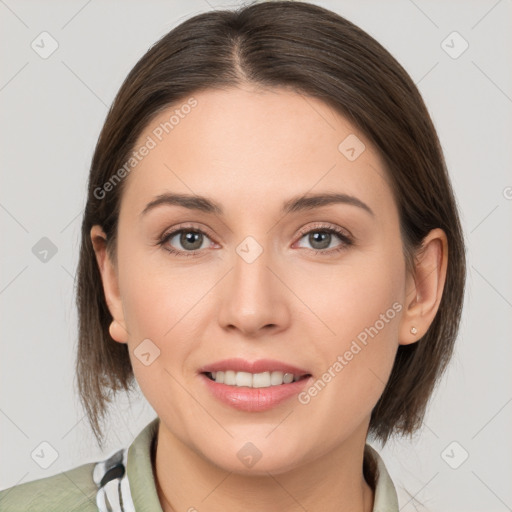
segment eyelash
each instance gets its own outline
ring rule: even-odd
[[[313,249],[307,249],[313,251],[315,255],[321,255],[326,256],[341,252],[354,243],[353,239],[344,231],[336,227],[321,225],[299,230],[299,240],[306,235],[314,232],[336,234],[342,243],[338,246],[332,249],[317,250]],[[180,226],[179,228],[167,233],[163,234],[157,243],[160,246],[169,253],[178,256],[193,257],[202,251],[202,249],[193,251],[183,251],[177,250],[165,244],[177,234],[184,232],[188,232],[199,233],[211,238],[209,234],[198,228],[193,226]]]

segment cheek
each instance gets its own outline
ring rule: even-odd
[[[124,286],[122,296],[125,320],[129,334],[128,344],[132,366],[136,380],[147,400],[156,411],[174,410],[176,415],[186,414],[188,397],[179,384],[183,379],[186,363],[201,338],[195,331],[198,327],[197,318],[198,302],[205,291],[205,281],[195,285],[183,274],[163,270],[160,266],[148,264],[147,255],[145,261],[133,255],[124,267]]]
[[[319,369],[319,382],[317,388],[322,390],[325,399],[324,404],[331,404],[333,414],[340,414],[340,420],[347,421],[342,416],[348,411],[360,412],[362,416],[369,413],[382,393],[391,371],[398,346],[398,337],[401,313],[404,308],[402,301],[405,279],[403,258],[398,249],[390,248],[388,253],[381,251],[377,254],[354,259],[354,263],[331,268],[324,274],[320,272],[315,274],[315,285],[305,285],[304,296],[309,297],[308,304],[322,322],[314,322],[317,332],[326,333],[321,336],[316,335],[318,360],[323,362],[324,367]]]
[[[355,338],[376,323],[380,331],[394,332],[396,335],[399,317],[397,310],[402,308],[393,305],[402,300],[405,282],[403,264],[400,258],[393,254],[388,257],[380,253],[379,257],[362,257],[356,256],[337,266],[333,265],[315,269],[314,278],[311,277],[311,269],[304,269],[293,280],[305,305],[310,310],[309,317],[314,319],[309,325],[315,325],[317,330],[330,344],[342,349],[347,340]],[[315,313],[317,321],[311,316],[311,312]],[[380,319],[384,313],[384,326]]]
[[[190,266],[173,264],[170,256],[167,260],[167,253],[160,247],[149,247],[140,242],[133,242],[128,236],[120,237],[119,245],[121,249],[119,253],[125,255],[119,263],[119,272],[120,290],[126,322],[130,335],[134,338],[140,336],[159,339],[170,335],[174,327],[198,301],[205,290],[204,282],[197,278],[197,271]]]
[[[162,249],[133,248],[125,247],[129,256],[119,265],[119,278],[122,285],[121,294],[126,325],[129,333],[129,343],[133,366],[137,379],[146,380],[146,368],[152,368],[152,378],[157,367],[161,371],[180,372],[187,371],[184,367],[188,356],[196,349],[207,328],[204,322],[216,312],[209,292],[218,280],[217,274],[211,265],[173,265],[166,257]],[[146,367],[134,358],[137,354],[137,347],[146,339],[150,339],[159,358],[150,366]],[[150,348],[153,346],[146,342]]]

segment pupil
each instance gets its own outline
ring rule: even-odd
[[[317,249],[324,249],[329,247],[331,234],[327,232],[316,232],[309,235],[310,240],[309,240],[312,246],[313,247]],[[315,245],[320,239],[320,246],[315,246]]]

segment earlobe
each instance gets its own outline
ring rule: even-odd
[[[114,319],[111,323],[109,327],[109,332],[112,339],[121,343],[126,343],[128,334],[125,328],[118,321]]]
[[[126,343],[128,338],[128,334],[126,329],[122,303],[119,291],[118,277],[114,263],[112,262],[107,250],[107,238],[100,225],[96,225],[91,228],[90,235],[98,266],[101,276],[105,299],[113,320],[109,328],[110,335],[114,340],[122,343]]]
[[[446,279],[448,256],[448,248],[447,237],[443,230],[437,228],[429,232],[423,241],[421,248],[414,258],[414,275],[409,275],[407,281],[405,305],[405,310],[401,320],[399,339],[399,344],[406,345],[419,341],[427,331],[434,319],[440,304]]]

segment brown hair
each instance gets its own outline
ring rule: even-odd
[[[343,115],[373,143],[383,158],[399,211],[404,253],[410,270],[415,252],[431,229],[440,228],[447,234],[449,253],[446,282],[438,312],[426,334],[416,343],[399,347],[390,378],[381,397],[372,412],[369,432],[385,444],[391,434],[412,434],[421,424],[428,400],[451,356],[460,321],[465,281],[465,249],[457,208],[437,134],[420,93],[402,66],[373,38],[348,20],[326,9],[303,2],[274,1],[254,4],[232,11],[214,11],[194,16],[173,29],[148,50],[125,79],[107,116],[95,150],[90,171],[87,200],[82,227],[77,289],[79,332],[76,366],[79,393],[98,443],[102,445],[101,422],[107,410],[106,404],[118,390],[133,390],[135,382],[127,345],[114,342],[108,333],[111,319],[90,237],[91,226],[98,224],[106,231],[108,251],[115,261],[116,229],[124,180],[106,193],[97,193],[126,162],[138,137],[155,115],[171,105],[185,100],[192,94],[208,88],[226,88],[244,83],[262,87],[282,87],[320,99]]]

